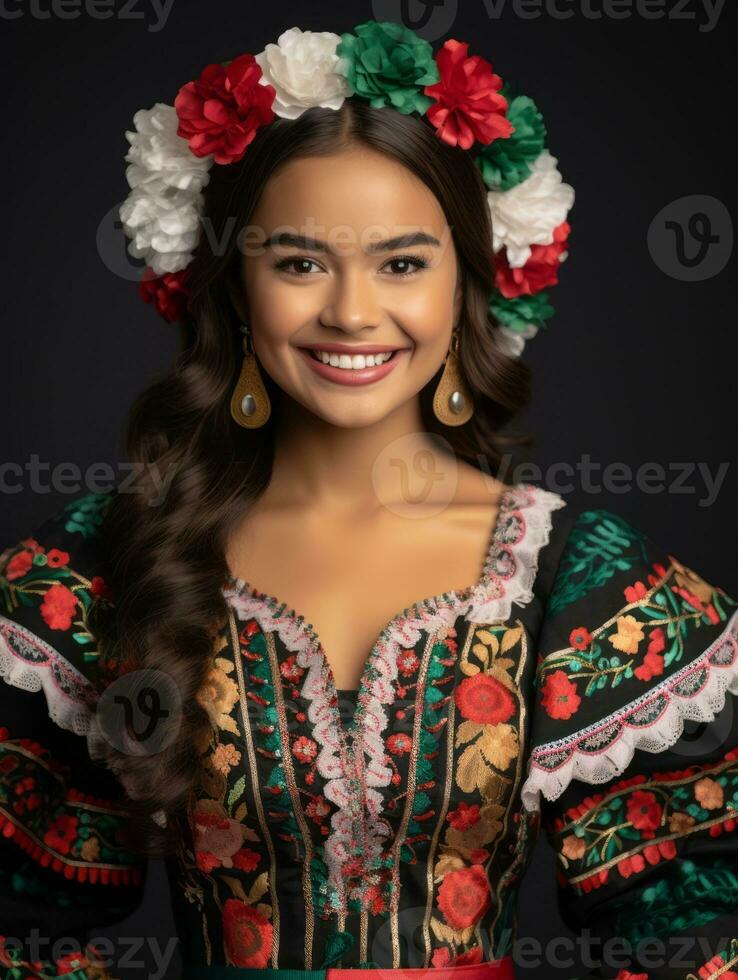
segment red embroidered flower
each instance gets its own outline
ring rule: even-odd
[[[481,865],[476,864],[470,867],[448,872],[444,877],[438,890],[437,903],[447,922],[455,929],[465,929],[477,922],[490,906],[491,900],[487,877]]]
[[[45,833],[43,838],[45,843],[55,850],[63,854],[68,854],[77,834],[78,818],[70,815],[61,815],[54,820]]]
[[[304,673],[304,669],[297,664],[296,654],[292,654],[284,660],[280,667],[280,673],[285,679],[294,683],[300,680]]]
[[[634,974],[624,969],[618,972],[618,974],[615,980],[649,980],[648,974],[644,973]]]
[[[293,753],[297,760],[304,763],[310,763],[317,755],[317,745],[313,740],[304,736],[300,736],[293,742],[292,749]]]
[[[643,836],[653,836],[652,832],[660,826],[663,810],[655,794],[649,791],[637,790],[628,798],[626,806],[627,819],[635,828],[646,832]]]
[[[86,956],[80,952],[75,952],[66,954],[55,961],[57,975],[67,975],[86,968],[90,965]]]
[[[405,677],[410,676],[418,669],[419,663],[418,658],[413,649],[402,649],[398,655],[397,660],[398,671]]]
[[[72,591],[61,583],[56,583],[49,588],[39,609],[41,616],[51,629],[66,630],[70,629],[77,604],[77,601]]]
[[[633,586],[627,586],[624,590],[625,599],[628,603],[637,602],[645,596],[648,590],[644,584],[640,581],[637,581]]]
[[[515,713],[515,701],[509,690],[493,677],[480,672],[463,680],[454,691],[455,702],[462,716],[479,724],[499,724],[507,721]]]
[[[47,554],[47,563],[48,567],[55,568],[64,566],[69,564],[70,556],[67,552],[55,548],[51,548]]]
[[[30,551],[21,551],[10,559],[6,567],[5,576],[8,581],[13,581],[26,575],[33,565],[33,553]]]
[[[664,658],[661,653],[665,648],[665,639],[662,627],[657,627],[650,632],[649,637],[649,643],[647,651],[642,664],[634,670],[635,676],[641,680],[648,681],[654,677],[662,674],[664,670]]]
[[[719,980],[738,980],[738,973],[731,971],[723,972],[727,962],[720,956],[716,955],[699,969],[698,976],[701,980],[716,980],[719,976]]]
[[[252,871],[257,868],[261,860],[261,855],[257,852],[248,848],[242,848],[234,854],[232,859],[235,867],[244,871]]]
[[[272,107],[277,92],[272,85],[261,84],[262,71],[253,54],[244,54],[232,60],[228,65],[212,64],[205,67],[198,79],[187,83],[179,90],[174,102],[179,121],[177,134],[186,139],[192,152],[200,158],[212,154],[216,164],[230,164],[240,159],[260,128],[276,118]]]
[[[469,950],[452,958],[450,947],[444,946],[438,947],[433,953],[431,960],[433,967],[440,968],[451,966],[460,966],[476,964],[482,962],[483,954],[482,946],[476,945]]]
[[[575,629],[570,633],[569,640],[570,645],[579,650],[586,650],[592,641],[592,634],[583,626]]]
[[[495,255],[495,279],[498,290],[507,298],[514,298],[524,295],[534,295],[546,288],[558,284],[558,275],[563,253],[567,251],[570,226],[566,220],[555,229],[553,242],[548,245],[540,245],[536,244],[531,246],[531,255],[524,266],[516,268],[510,267],[505,250]]]
[[[405,733],[397,733],[387,738],[387,747],[389,752],[396,755],[402,755],[408,753],[412,747],[412,739]]]
[[[94,576],[91,581],[91,586],[90,590],[92,595],[96,597],[109,599],[112,597],[112,593],[105,580],[102,576]]]
[[[490,854],[488,849],[481,847],[472,849],[470,853],[470,860],[471,864],[482,864],[489,858]]]
[[[166,273],[158,277],[148,266],[139,285],[139,295],[146,302],[153,303],[156,310],[167,322],[176,322],[184,319],[187,313],[188,307],[189,292],[186,286],[189,270],[185,269],[172,273]]]
[[[463,801],[459,801],[457,808],[447,814],[447,819],[456,830],[463,831],[476,824],[480,820],[479,807],[478,803],[470,805]]]
[[[468,56],[468,44],[450,38],[437,53],[436,59],[440,81],[424,88],[424,93],[437,101],[427,111],[426,115],[444,141],[453,146],[469,149],[475,141],[490,145],[496,138],[508,138],[515,130],[505,115],[508,108],[507,99],[499,93],[502,86],[502,79],[493,72],[491,64],[480,56]]]
[[[581,700],[577,692],[576,684],[570,680],[562,670],[558,670],[548,675],[543,686],[541,702],[549,717],[556,719],[568,719],[578,710]]]
[[[272,949],[273,937],[273,928],[271,923],[253,907],[238,899],[228,898],[223,905],[222,916],[224,942],[229,959],[232,964],[239,967],[267,968]]]

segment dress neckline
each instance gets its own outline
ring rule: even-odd
[[[310,644],[316,651],[323,665],[327,689],[330,699],[334,700],[340,690],[354,691],[359,702],[369,686],[371,672],[381,647],[404,620],[432,615],[441,606],[447,605],[459,608],[476,594],[486,591],[489,585],[494,581],[493,570],[496,548],[505,525],[503,517],[510,502],[514,502],[515,494],[520,484],[507,485],[500,494],[493,522],[488,532],[487,541],[481,572],[476,582],[460,589],[450,589],[432,596],[417,600],[395,614],[389,619],[376,638],[365,661],[358,689],[337,689],[333,670],[317,630],[302,614],[277,597],[261,590],[247,580],[230,573],[227,577],[226,597],[232,601],[248,596],[259,602],[265,603],[282,618],[294,623],[307,634]]]

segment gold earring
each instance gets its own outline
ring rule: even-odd
[[[230,406],[231,415],[238,424],[246,428],[255,428],[264,425],[271,415],[271,405],[252,346],[249,342],[248,326],[244,324],[240,328],[243,334],[243,345],[244,357],[238,381],[232,395]]]
[[[458,329],[454,328],[451,344],[445,360],[445,366],[434,395],[433,404],[433,411],[438,420],[448,426],[458,426],[468,421],[472,416],[474,409],[471,393],[464,379],[458,355],[459,340]]]

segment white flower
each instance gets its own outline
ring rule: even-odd
[[[192,153],[186,140],[177,135],[178,118],[174,107],[157,102],[151,110],[139,110],[134,117],[135,131],[125,132],[131,146],[125,158],[129,163],[125,174],[131,191],[119,211],[125,233],[130,238],[129,253],[136,258],[143,258],[157,275],[178,271],[188,266],[199,237],[199,221],[203,205],[202,188],[209,182],[209,170],[213,162],[212,156],[198,157]]]
[[[254,56],[263,73],[260,83],[272,85],[277,92],[272,108],[276,115],[284,118],[295,119],[310,107],[319,106],[336,110],[341,108],[345,98],[351,94],[345,74],[341,71],[344,61],[335,53],[341,38],[336,33],[303,31],[298,26],[281,33],[277,44],[267,44],[264,51]]]
[[[500,340],[502,349],[512,357],[519,357],[524,349],[526,340],[530,339],[536,335],[539,329],[537,325],[533,324],[528,324],[521,330],[514,330],[500,324],[498,335],[498,339]]]
[[[514,268],[523,267],[530,257],[532,244],[548,245],[552,243],[555,229],[564,221],[574,201],[574,189],[564,182],[557,166],[557,160],[545,149],[532,165],[532,173],[525,181],[506,191],[490,191],[487,196],[492,221],[493,235],[493,248],[496,253],[506,246],[509,265]]]

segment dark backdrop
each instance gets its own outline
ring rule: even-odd
[[[525,351],[535,371],[535,400],[526,422],[537,435],[541,483],[564,494],[573,507],[607,506],[620,512],[709,579],[736,594],[735,447],[735,279],[729,211],[734,180],[735,86],[728,9],[712,25],[702,0],[530,0],[522,4],[513,0],[439,0],[433,17],[448,18],[448,30],[432,19],[424,33],[437,47],[447,36],[469,41],[515,89],[536,99],[549,128],[549,147],[577,193],[569,258],[553,297],[558,314]],[[252,4],[176,0],[163,17],[145,0],[111,4],[109,18],[94,17],[84,0],[6,0],[0,18],[3,89],[3,306],[0,463],[47,466],[36,486],[27,471],[2,491],[0,543],[18,540],[64,501],[62,485],[49,488],[49,466],[59,480],[61,464],[122,463],[120,429],[129,404],[151,377],[167,365],[176,351],[176,332],[140,302],[114,211],[126,195],[124,134],[136,109],[174,100],[177,89],[209,63],[260,50],[288,27],[345,32],[366,19],[401,19],[402,0]],[[521,896],[521,934],[546,939],[567,933],[556,916],[553,857],[541,846]],[[168,937],[172,929],[162,868],[154,863],[142,912],[118,927],[117,935]],[[629,470],[596,492],[575,475],[565,490],[552,464],[579,464],[588,455],[600,468],[617,461]],[[665,467],[665,489],[649,493],[637,478],[646,463]],[[664,231],[668,218],[686,229],[686,261],[678,256],[675,231]],[[572,975],[549,966],[519,971],[531,979]],[[709,495],[703,473],[716,477],[722,465],[725,479],[717,494]],[[689,236],[690,218],[698,239],[706,228],[718,241],[703,247]],[[410,0],[410,16],[422,16],[426,6]],[[150,969],[132,969],[120,975],[148,978]]]

